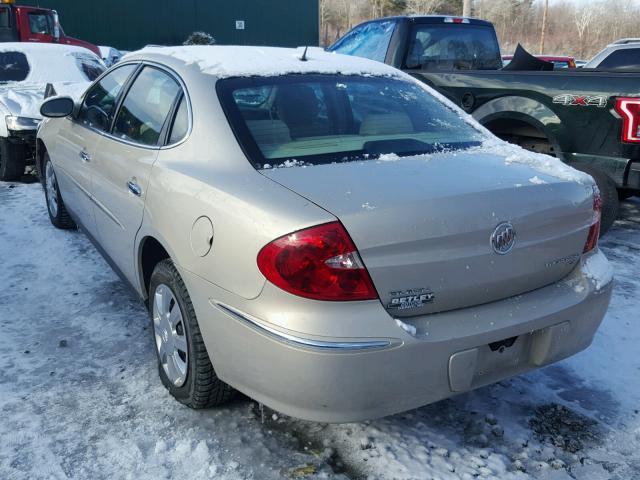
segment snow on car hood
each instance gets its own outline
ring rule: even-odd
[[[21,82],[0,85],[0,102],[10,115],[32,118],[41,118],[40,111],[40,107],[44,98],[47,83],[31,83]],[[91,83],[89,82],[57,82],[52,84],[57,94],[60,95],[69,96],[77,101]]]

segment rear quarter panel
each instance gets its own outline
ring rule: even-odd
[[[137,238],[138,250],[144,237],[151,236],[160,241],[179,267],[243,298],[256,298],[260,293],[265,281],[257,266],[257,254],[264,245],[281,236],[303,228],[336,220],[333,216],[314,204],[267,178],[254,169],[237,142],[217,98],[214,76],[202,75],[195,65],[182,74],[188,88],[193,114],[193,128],[187,140],[175,147],[161,150],[152,171],[147,192],[143,224]],[[210,252],[203,256],[197,255],[192,247],[192,227],[200,217],[207,217],[213,225],[213,241]]]

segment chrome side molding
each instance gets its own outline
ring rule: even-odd
[[[220,309],[254,329],[260,332],[268,335],[280,341],[303,347],[329,350],[336,351],[345,351],[379,349],[388,347],[392,344],[391,340],[354,341],[352,342],[334,342],[314,340],[286,333],[278,330],[268,325],[254,317],[222,303],[211,301]]]

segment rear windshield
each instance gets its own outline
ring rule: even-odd
[[[418,84],[394,78],[329,75],[292,75],[272,78],[237,78],[218,81],[218,90],[221,100],[236,136],[257,169],[292,162],[304,164],[319,164],[364,159],[374,159],[384,154],[412,155],[443,150],[467,148],[477,145],[482,139],[482,134],[461,118],[457,112],[443,104]]]
[[[502,62],[497,39],[493,28],[487,26],[464,24],[420,24],[413,27],[410,39],[410,44],[406,60],[406,68],[434,71],[469,70],[477,70],[498,69],[502,67]]]
[[[0,52],[0,83],[3,82],[22,81],[26,79],[30,71],[30,67],[25,54],[17,51],[7,51],[3,52]]]

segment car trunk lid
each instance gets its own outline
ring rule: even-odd
[[[392,161],[374,160],[315,166],[262,170],[263,174],[327,210],[339,219],[352,237],[369,272],[384,306],[393,316],[402,317],[467,307],[517,295],[558,281],[573,269],[580,257],[593,216],[590,186],[540,173],[524,164],[506,164],[503,156],[490,154],[457,152],[410,158],[396,158]],[[507,254],[497,254],[490,241],[497,227],[505,223],[512,225],[517,239]]]

